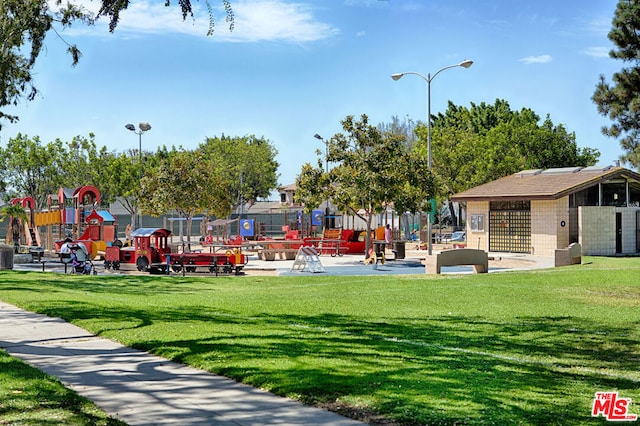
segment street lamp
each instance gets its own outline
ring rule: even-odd
[[[133,132],[139,136],[139,150],[138,155],[139,153],[140,173],[141,180],[143,175],[142,160],[142,153],[141,148],[142,142],[142,134],[151,129],[151,125],[146,122],[141,122],[138,126],[139,130],[137,132],[134,125],[129,123],[125,125],[125,128]],[[142,215],[140,212],[139,217],[139,227],[142,228]]]
[[[326,173],[328,173],[328,141],[324,140],[324,138],[318,134],[316,133],[314,136],[315,138],[324,142],[325,144],[325,165]]]
[[[430,88],[432,80],[441,72],[447,69],[458,67],[469,68],[473,63],[473,61],[468,59],[456,64],[447,66],[440,69],[432,75],[429,72],[426,77],[416,72],[412,72],[396,73],[391,75],[391,77],[395,82],[404,76],[404,75],[411,74],[418,76],[427,82],[428,89],[427,98],[428,109],[427,114],[427,131],[428,167],[430,171],[432,167],[431,134],[431,111],[430,113],[431,105],[431,90]],[[428,224],[428,255],[432,255],[432,230],[431,217],[429,217]]]
[[[325,165],[326,173],[328,173],[328,141],[323,139],[323,137],[316,133],[313,137],[324,142],[325,144]],[[328,229],[330,224],[329,213],[329,201],[327,198],[326,202],[325,211],[325,219],[324,221],[325,225],[325,229]]]

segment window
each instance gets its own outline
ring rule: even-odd
[[[473,232],[484,232],[484,215],[470,215],[470,230]]]
[[[531,223],[530,200],[512,200],[510,201],[491,201],[489,215],[489,251],[502,252],[529,253],[531,242]]]
[[[621,207],[627,205],[626,194],[626,182],[614,182],[610,183],[602,183],[603,201],[602,205],[607,206],[614,206]]]
[[[490,210],[502,210],[500,211],[509,210],[513,211],[516,210],[530,210],[530,200],[519,200],[515,201],[490,201]]]
[[[530,211],[526,210],[521,211],[509,210],[491,210],[489,214],[489,251],[497,252],[530,253],[531,245],[531,226]]]
[[[598,184],[580,191],[570,196],[570,207],[587,206],[599,206],[599,191]]]

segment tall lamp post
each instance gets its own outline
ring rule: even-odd
[[[142,152],[141,148],[142,144],[142,134],[151,129],[151,125],[146,122],[141,122],[138,126],[139,130],[137,131],[134,125],[129,123],[125,125],[125,128],[133,132],[139,136],[139,148],[138,155],[139,153],[140,174],[140,178],[144,177],[143,176],[142,159]],[[143,213],[139,212],[139,227],[142,228],[142,214]]]
[[[429,72],[426,77],[416,72],[408,72],[391,74],[391,78],[395,81],[400,79],[405,75],[412,74],[418,76],[427,82],[428,89],[427,98],[427,129],[428,169],[432,170],[431,133],[431,88],[431,81],[441,72],[447,69],[458,67],[469,68],[473,63],[473,61],[468,59],[456,64],[447,66],[440,69],[432,75]],[[429,217],[428,224],[428,255],[432,255],[432,228],[431,217]]]
[[[324,140],[324,138],[318,134],[316,133],[313,137],[324,142],[325,144],[325,172],[328,173],[328,141]],[[329,216],[329,202],[330,201],[326,200],[325,213],[325,219],[324,221],[325,225],[325,229],[328,229],[330,224],[329,222],[330,220],[328,216]]]

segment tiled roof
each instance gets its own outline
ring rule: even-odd
[[[525,170],[514,174],[476,187],[456,194],[452,196],[452,201],[479,201],[507,199],[557,199],[567,195],[595,185],[600,182],[623,176],[632,181],[640,182],[640,174],[621,167],[605,166],[601,167],[596,166],[592,167],[577,167],[541,170]]]

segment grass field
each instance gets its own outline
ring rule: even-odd
[[[583,258],[584,265],[538,271],[456,276],[428,276],[342,277],[336,276],[191,278],[150,276],[62,276],[55,274],[4,272],[0,275],[0,299],[29,310],[63,318],[98,335],[312,404],[328,408],[376,424],[551,424],[564,425],[606,422],[591,417],[591,407],[596,391],[616,391],[633,401],[630,412],[640,414],[640,258]],[[4,420],[0,399],[0,425]]]

